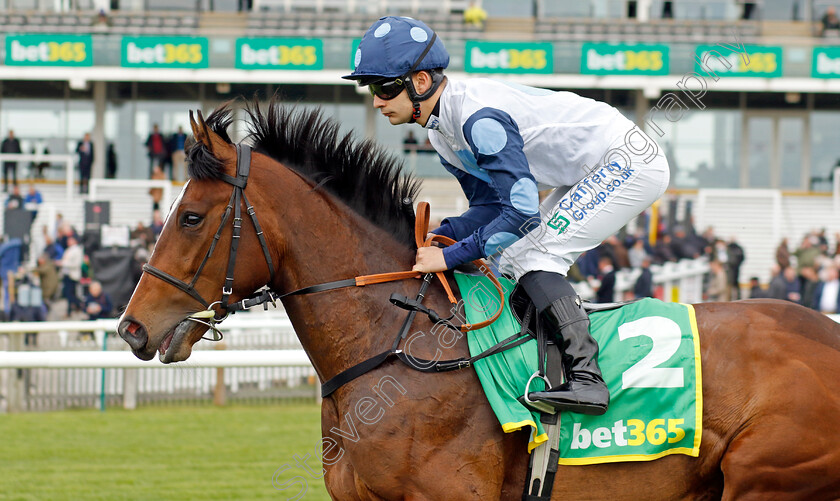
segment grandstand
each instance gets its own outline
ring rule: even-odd
[[[0,52],[0,135],[13,128],[27,151],[45,146],[53,153],[73,153],[77,140],[91,131],[98,152],[113,143],[119,160],[117,179],[147,179],[149,163],[144,144],[154,122],[169,134],[179,126],[188,127],[188,109],[209,110],[234,96],[281,93],[291,102],[320,107],[341,122],[343,130],[376,138],[397,155],[404,155],[409,169],[426,178],[424,198],[431,200],[435,219],[463,210],[465,203],[457,185],[436,163],[435,155],[402,152],[405,127],[387,127],[370,107],[369,98],[338,77],[348,72],[355,44],[368,25],[383,13],[420,17],[439,33],[453,57],[449,73],[457,78],[487,75],[558,90],[567,89],[611,103],[657,138],[672,166],[671,197],[678,197],[679,218],[690,203],[698,230],[711,224],[722,237],[738,236],[748,253],[742,276],[756,275],[767,281],[773,250],[783,236],[797,243],[805,232],[825,226],[830,239],[840,228],[840,210],[831,172],[840,158],[835,138],[840,122],[840,35],[823,31],[820,21],[828,6],[840,7],[840,0],[695,1],[619,0],[509,2],[494,0],[480,2],[489,15],[485,27],[467,26],[462,20],[467,1],[421,2],[417,0],[254,0],[250,11],[240,11],[234,0],[115,2],[77,2],[70,8],[28,0],[5,0],[0,11]],[[151,217],[147,188],[138,186],[137,191],[102,187],[95,197],[114,201],[113,219],[132,226]],[[697,56],[727,44],[743,44],[751,58],[717,80],[685,80],[691,74],[703,75]],[[512,49],[545,50],[545,67],[486,68],[474,56]],[[242,60],[239,48],[243,45],[312,50],[315,60],[259,65]],[[130,43],[148,50],[185,44],[197,47],[200,61],[159,60],[138,62],[127,57],[125,46]],[[70,61],[17,57],[38,44],[81,44],[85,55]],[[67,200],[64,187],[39,183],[49,202],[69,219],[81,218],[83,199]],[[676,117],[663,117],[663,98],[679,96],[686,108]],[[94,178],[104,177],[104,153],[95,158]],[[63,180],[62,167],[54,167],[47,178]],[[691,99],[683,89],[692,84],[698,99]],[[233,139],[243,138],[245,131],[235,124]],[[99,22],[98,9],[107,9],[107,23]]]

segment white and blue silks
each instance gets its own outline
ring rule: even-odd
[[[581,253],[595,247],[660,197],[668,186],[669,171],[667,162],[655,143],[612,106],[567,92],[556,92],[486,79],[471,79],[458,82],[449,80],[443,91],[437,108],[426,124],[431,144],[439,154],[444,167],[457,177],[469,202],[469,210],[459,217],[446,218],[435,232],[455,239],[458,243],[443,250],[449,268],[481,257],[490,257],[501,270],[518,278],[529,271],[540,270],[565,274]],[[540,204],[539,191],[553,188],[553,192]]]

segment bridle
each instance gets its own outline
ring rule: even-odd
[[[435,273],[440,280],[454,309],[452,316],[444,317],[421,304],[434,274],[405,271],[367,275],[309,286],[281,294],[264,287],[252,296],[234,303],[228,302],[233,290],[235,261],[241,233],[241,205],[243,201],[254,226],[270,273],[269,286],[274,281],[275,271],[267,243],[253,207],[244,193],[250,170],[251,146],[236,143],[237,169],[235,178],[222,173],[221,179],[233,186],[232,194],[209,249],[190,282],[185,282],[149,264],[144,264],[142,270],[186,293],[206,308],[184,319],[205,325],[214,332],[214,338],[202,338],[214,341],[222,340],[222,332],[215,326],[230,314],[270,302],[276,306],[276,300],[289,296],[309,294],[348,287],[358,287],[413,278],[423,278],[419,292],[413,300],[395,293],[390,296],[390,303],[410,311],[390,348],[341,372],[322,384],[322,396],[326,397],[345,384],[378,367],[392,358],[396,358],[413,369],[422,372],[443,372],[468,368],[476,361],[522,344],[530,339],[525,331],[528,321],[523,322],[523,330],[475,356],[450,360],[425,360],[413,357],[399,348],[409,329],[417,312],[427,315],[432,322],[460,332],[465,332],[483,328],[498,319],[504,308],[504,288],[481,259],[473,262],[491,281],[500,295],[499,309],[490,319],[473,324],[466,323],[458,324],[452,323],[458,303],[442,271]],[[209,302],[197,292],[194,286],[215,249],[231,213],[233,213],[233,231],[227,269],[220,301]],[[427,238],[430,211],[428,202],[419,202],[417,209],[415,231],[415,241],[418,247],[429,246],[436,242],[448,245],[456,243],[447,237],[433,234]],[[223,317],[216,317],[215,304],[224,311]]]
[[[246,144],[235,144],[237,160],[237,169],[235,178],[222,173],[221,179],[233,186],[231,197],[209,248],[197,270],[189,283],[179,279],[147,263],[142,266],[143,271],[172,285],[196,299],[205,309],[187,318],[207,326],[217,335],[211,340],[221,340],[221,332],[214,325],[225,319],[231,312],[230,297],[233,291],[233,278],[237,251],[241,234],[242,219],[241,202],[245,203],[247,212],[255,228],[270,274],[269,284],[273,282],[275,274],[275,268],[262,230],[254,208],[247,199],[244,192],[249,176],[251,156],[251,147]],[[220,301],[210,302],[203,298],[194,287],[198,279],[214,251],[231,214],[233,212],[233,231],[226,274]],[[219,305],[225,313],[221,318],[216,318],[215,305]]]

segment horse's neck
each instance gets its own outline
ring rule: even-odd
[[[406,312],[390,305],[388,298],[392,292],[414,295],[418,286],[416,279],[361,288],[353,287],[286,298],[284,304],[297,334],[323,381],[350,366],[386,349],[391,343]],[[413,252],[382,231],[353,214],[338,214],[334,211],[308,226],[303,222],[297,225],[301,235],[288,239],[280,280],[283,290],[287,291],[318,284],[370,274],[409,270],[413,261]]]

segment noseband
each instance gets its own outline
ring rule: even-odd
[[[241,204],[244,200],[246,210],[252,221],[270,272],[269,284],[274,281],[275,270],[264,235],[253,207],[249,202],[244,192],[249,176],[251,153],[251,147],[245,144],[236,144],[237,166],[236,178],[222,173],[221,179],[234,187],[220,224],[209,248],[191,281],[187,283],[149,264],[143,264],[143,271],[174,286],[197,300],[206,309],[188,317],[188,319],[205,325],[214,331],[218,337],[212,340],[221,340],[221,333],[214,325],[227,317],[231,310],[229,301],[233,288],[235,262],[242,226]],[[231,214],[233,212],[233,231],[226,274],[219,301],[211,302],[204,299],[195,288],[195,284],[214,251]],[[225,312],[224,316],[217,319],[213,306],[218,304]]]

